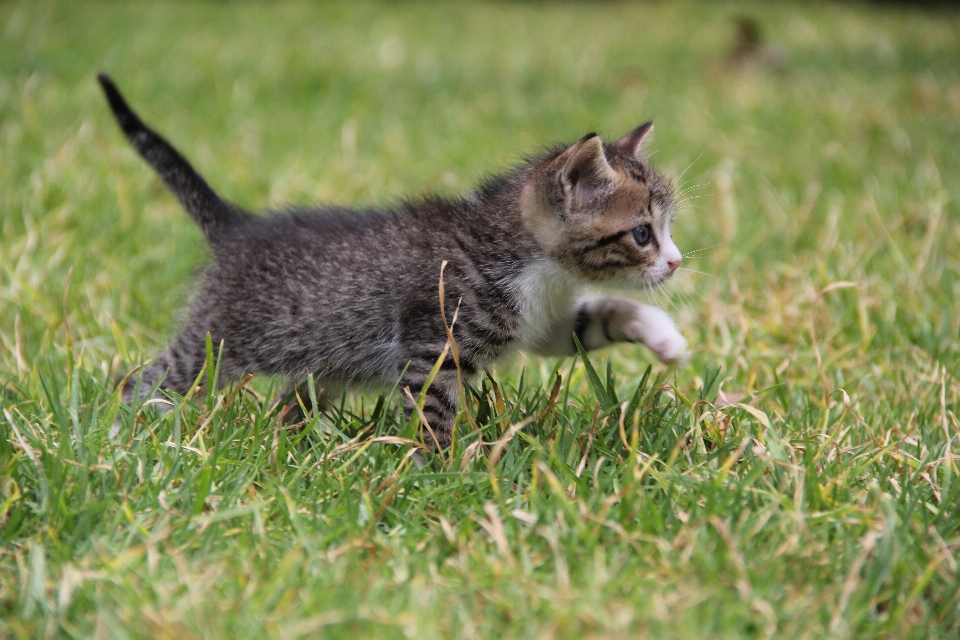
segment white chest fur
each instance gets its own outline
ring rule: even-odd
[[[517,283],[518,292],[521,302],[521,311],[519,345],[522,350],[540,352],[555,339],[554,333],[556,326],[572,313],[574,300],[582,286],[581,282],[566,270],[548,259],[542,259],[525,268]]]

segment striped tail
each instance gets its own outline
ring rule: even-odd
[[[201,228],[209,243],[213,242],[224,229],[242,221],[249,214],[224,200],[212,189],[181,154],[172,147],[165,139],[149,128],[129,106],[110,78],[104,74],[98,74],[98,80],[103,89],[116,120],[132,145],[159,175],[184,208]]]

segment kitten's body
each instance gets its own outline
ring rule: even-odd
[[[399,379],[417,397],[448,339],[437,294],[442,261],[448,262],[443,277],[447,322],[457,316],[454,331],[462,374],[473,377],[513,348],[551,355],[574,354],[573,332],[588,349],[623,340],[644,342],[666,363],[682,358],[686,344],[666,313],[621,298],[581,297],[585,285],[600,284],[652,288],[668,277],[681,261],[669,234],[672,203],[669,189],[657,173],[639,158],[639,149],[651,126],[644,125],[611,146],[591,135],[488,181],[467,198],[409,201],[390,209],[359,211],[333,208],[290,210],[265,217],[249,215],[219,198],[171,146],[141,123],[106,77],[99,77],[119,122],[134,146],[157,171],[203,229],[215,258],[202,274],[192,307],[176,342],[124,389],[125,401],[156,384],[184,395],[204,364],[206,335],[224,343],[221,374],[229,377],[258,372],[288,375],[295,384],[313,372],[323,388],[390,387]],[[423,412],[432,430],[428,445],[449,446],[458,393],[456,365],[449,355],[427,392]]]

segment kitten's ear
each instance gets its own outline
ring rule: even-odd
[[[639,158],[641,150],[650,139],[653,132],[653,121],[647,121],[635,129],[624,136],[613,145],[615,146],[633,157]]]
[[[616,175],[606,158],[600,137],[594,133],[591,133],[566,150],[559,158],[564,164],[559,177],[565,191],[568,195],[576,195],[581,202],[591,199],[596,193],[614,180]]]

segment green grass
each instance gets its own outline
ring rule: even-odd
[[[0,637],[384,637],[951,638],[960,633],[960,49],[960,14],[858,4],[408,4],[7,2],[0,8]],[[674,228],[690,269],[654,299],[675,313],[695,352],[690,365],[663,373],[641,348],[623,347],[564,362],[519,358],[475,386],[454,452],[418,471],[390,439],[404,433],[398,399],[348,396],[300,433],[277,428],[269,380],[190,399],[163,417],[146,410],[111,440],[116,380],[162,347],[174,331],[192,272],[206,259],[201,234],[120,136],[93,78],[108,70],[145,118],[176,143],[223,194],[249,207],[308,202],[375,203],[425,191],[456,192],[539,146],[597,130],[610,137],[655,117],[654,162],[692,189]],[[736,15],[754,15],[785,59],[780,69],[735,69],[726,60]]]

